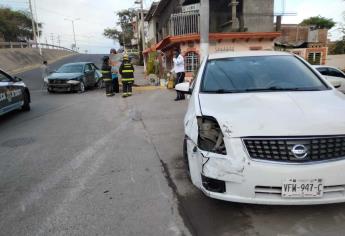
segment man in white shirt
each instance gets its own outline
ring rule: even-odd
[[[178,49],[175,49],[174,54],[173,63],[174,61],[174,66],[172,70],[172,72],[175,72],[176,74],[175,86],[180,83],[184,83],[185,73],[184,59],[183,57]],[[175,92],[177,92],[177,96],[175,100],[176,101],[183,100],[185,99],[185,95],[182,93],[178,91]]]
[[[42,89],[41,87],[42,91],[46,86],[47,88],[48,81],[47,76],[48,78],[49,72],[49,70],[47,61],[43,61],[43,63],[41,67],[40,66],[42,79],[43,80]]]

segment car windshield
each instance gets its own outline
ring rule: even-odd
[[[79,64],[75,64],[77,65],[65,65],[58,69],[57,72],[60,73],[82,73],[83,69],[83,65]]]
[[[252,92],[286,91],[317,91],[329,89],[303,62],[302,62],[293,56],[285,56],[266,56],[244,57],[210,60],[207,65],[202,83],[201,92],[212,93],[229,93]]]

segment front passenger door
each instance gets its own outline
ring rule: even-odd
[[[94,84],[93,79],[94,81],[94,73],[90,64],[86,64],[85,67],[84,72],[86,80],[87,86],[90,87],[88,86],[93,86]]]

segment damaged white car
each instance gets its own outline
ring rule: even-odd
[[[177,84],[176,90],[191,94],[188,110],[184,121],[185,131],[184,152],[187,160],[192,183],[210,197],[228,201],[248,203],[293,205],[304,204],[319,204],[345,202],[345,95],[336,90],[321,74],[298,56],[280,52],[233,52],[227,53],[212,54],[202,63],[196,79],[191,86],[187,83]]]

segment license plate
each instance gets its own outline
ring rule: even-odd
[[[294,179],[290,179],[283,182],[282,191],[282,197],[287,198],[319,198],[323,196],[323,184],[322,179],[312,179],[304,180]]]

